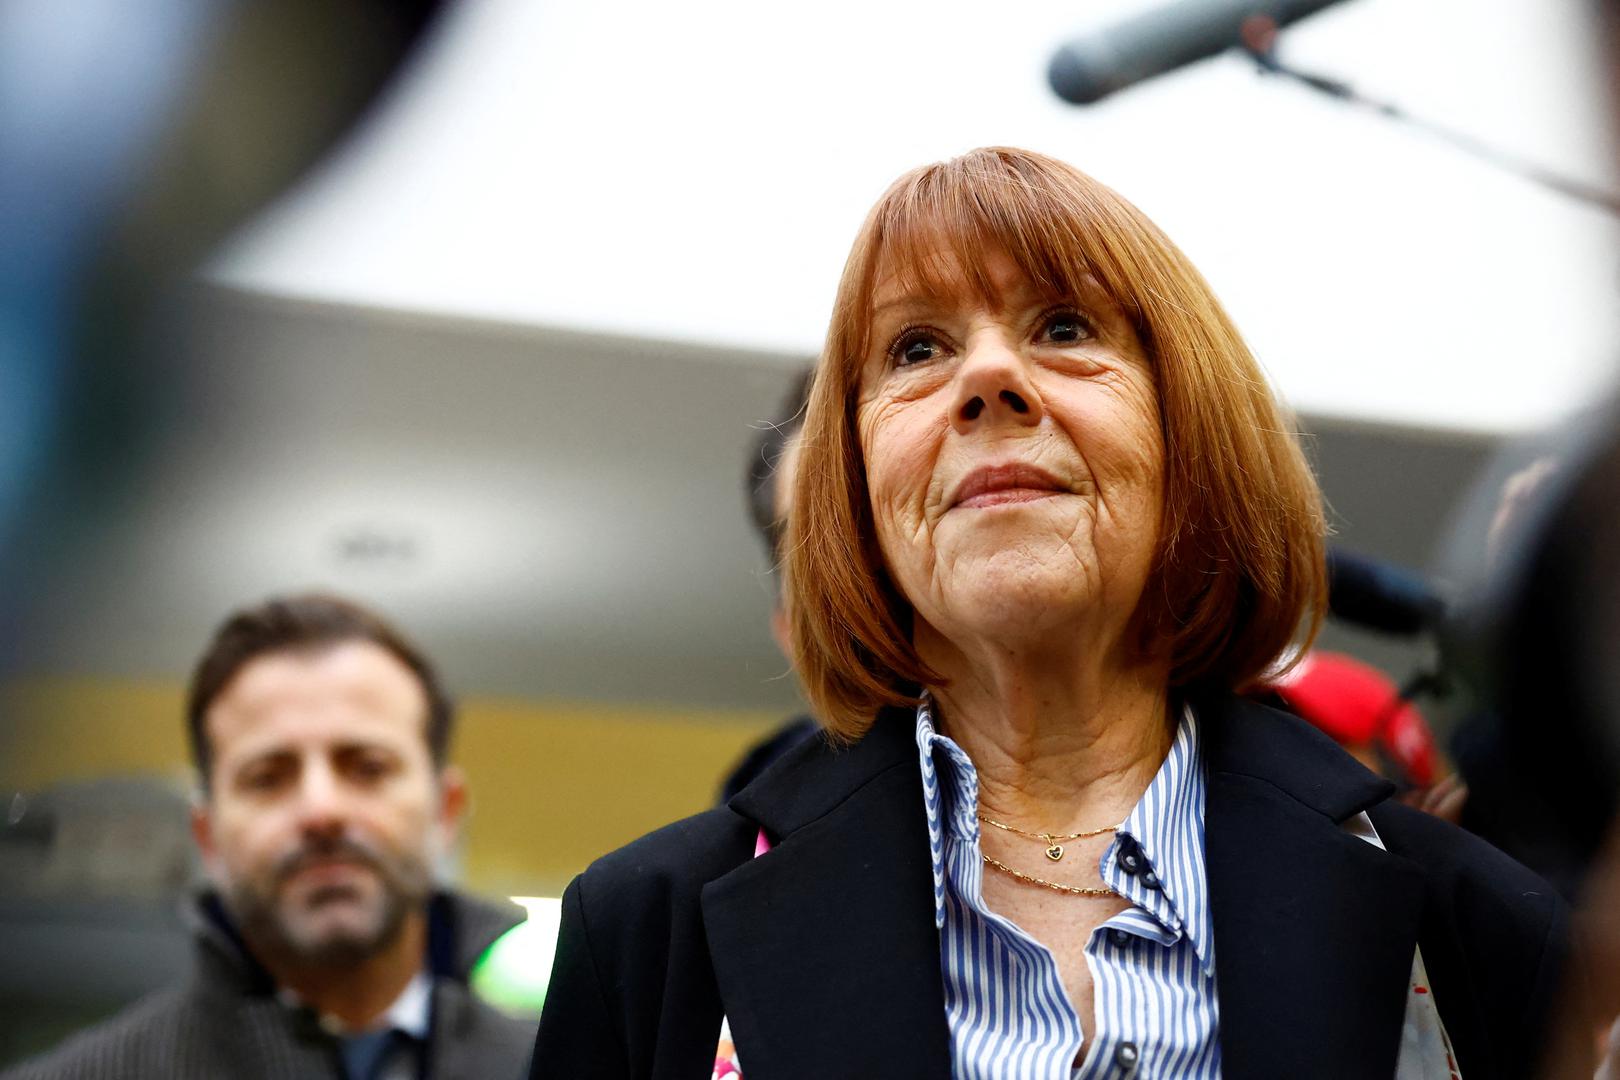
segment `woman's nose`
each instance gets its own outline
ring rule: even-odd
[[[959,433],[965,433],[982,424],[1005,423],[1032,427],[1040,424],[1044,411],[1040,397],[1031,380],[1026,361],[1003,341],[994,340],[977,344],[970,349],[957,372],[957,387],[952,409],[952,423]]]

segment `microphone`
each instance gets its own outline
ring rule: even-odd
[[[1058,96],[1071,104],[1092,104],[1114,92],[1219,53],[1241,42],[1245,21],[1254,16],[1266,20],[1269,29],[1283,27],[1330,6],[1340,0],[1181,0],[1134,17],[1104,30],[1073,39],[1059,48],[1049,64],[1048,78]]]
[[[1354,554],[1341,548],[1330,548],[1327,554],[1330,613],[1338,619],[1370,629],[1396,635],[1415,635],[1438,625],[1445,611],[1445,601],[1417,574],[1396,566]]]
[[[1341,547],[1329,547],[1327,554],[1327,608],[1335,618],[1374,630],[1401,635],[1413,635],[1437,626],[1445,612],[1445,603],[1429,584],[1410,570],[1346,551]]]

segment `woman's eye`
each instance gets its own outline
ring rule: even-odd
[[[1073,343],[1081,341],[1091,336],[1090,326],[1083,317],[1073,312],[1061,312],[1050,315],[1045,320],[1042,335],[1047,340],[1058,343]]]
[[[933,360],[943,354],[943,349],[938,340],[931,333],[924,331],[910,331],[898,337],[890,349],[890,360],[897,366],[908,366]]]

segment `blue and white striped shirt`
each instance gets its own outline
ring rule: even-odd
[[[951,740],[935,731],[927,700],[918,708],[916,732],[928,819],[947,1016],[952,1044],[953,1076],[961,1080],[1093,1080],[1134,1075],[1199,1079],[1219,1077],[1218,1013],[1204,843],[1205,777],[1196,717],[1187,708],[1165,761],[1100,860],[1101,879],[1133,905],[1096,928],[1084,950],[1093,978],[1097,1031],[1086,1033],[1064,989],[1053,953],[1009,920],[987,909],[983,899],[977,774],[971,759]]]

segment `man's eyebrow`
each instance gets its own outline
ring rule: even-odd
[[[388,743],[373,739],[355,738],[341,741],[332,745],[332,750],[338,754],[353,753],[376,752],[384,753],[396,757],[400,756],[398,749]]]
[[[271,746],[249,751],[241,760],[252,761],[275,757],[285,757],[294,756],[294,750],[284,746]]]
[[[293,759],[297,756],[292,751],[285,748],[276,747],[251,752],[232,764],[231,771],[235,773],[261,764]]]

